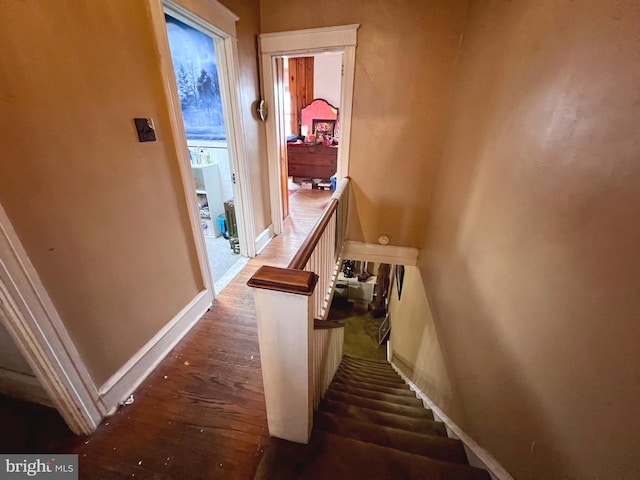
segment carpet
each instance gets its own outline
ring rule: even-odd
[[[459,440],[448,438],[444,424],[434,420],[433,412],[423,407],[422,402],[387,362],[345,356],[333,381],[314,416],[314,426],[308,446],[274,438],[270,439],[253,480],[299,480],[352,479],[385,480],[389,479],[474,480],[491,480],[487,472],[468,465],[463,445]]]
[[[348,302],[341,304],[335,301],[331,307],[328,318],[330,320],[335,320],[345,322],[344,343],[344,354],[366,358],[382,360],[386,360],[386,344],[378,345],[378,329],[384,318],[374,318],[370,312],[360,313],[355,310],[352,303]]]

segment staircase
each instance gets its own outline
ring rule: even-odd
[[[461,441],[447,438],[444,424],[434,421],[432,412],[426,409],[388,362],[345,356],[314,418],[314,428],[308,445],[301,445],[272,437],[254,478],[259,480],[316,479],[419,479],[490,480],[486,471],[469,466]]]

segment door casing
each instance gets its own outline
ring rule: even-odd
[[[348,175],[349,167],[349,152],[350,144],[357,35],[358,24],[350,25],[262,34],[259,37],[263,87],[263,97],[272,111],[276,111],[277,92],[276,87],[276,59],[285,56],[303,56],[330,51],[343,54],[343,67],[341,89],[340,120],[340,146],[338,150],[337,171],[338,181]],[[275,235],[281,234],[284,230],[282,190],[283,173],[281,169],[280,151],[286,147],[284,138],[280,135],[275,115],[271,115],[266,118],[267,152],[269,171],[270,199],[271,215]]]

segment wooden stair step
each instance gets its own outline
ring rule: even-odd
[[[341,415],[347,416],[360,421],[369,422],[419,433],[438,436],[446,436],[446,430],[443,424],[426,418],[415,418],[352,405],[341,401],[326,398],[321,401],[319,410]]]
[[[377,377],[382,377],[389,378],[393,380],[398,380],[402,381],[402,377],[395,372],[382,372],[368,368],[359,368],[345,363],[341,363],[339,369],[350,372],[365,375],[369,375]]]
[[[314,428],[346,437],[418,455],[449,462],[467,465],[468,463],[462,441],[450,438],[431,436],[380,425],[374,425],[327,412],[317,412],[314,419]]]
[[[359,375],[347,374],[341,371],[337,371],[334,378],[345,379],[347,382],[352,381],[356,381],[362,383],[367,383],[374,386],[380,386],[389,388],[404,389],[410,390],[410,387],[406,383],[402,382],[391,382],[383,380]]]
[[[422,401],[413,395],[413,396],[398,395],[385,393],[372,390],[363,389],[351,386],[351,385],[335,382],[330,386],[329,390],[336,390],[362,397],[391,402],[399,404],[418,407],[422,408],[424,406]]]
[[[357,388],[364,389],[376,392],[386,393],[390,394],[406,396],[410,398],[415,398],[415,394],[408,386],[405,388],[393,388],[381,386],[373,384],[367,382],[363,382],[351,379],[340,378],[336,376],[333,381],[334,383],[338,383],[342,385],[352,386]]]
[[[361,369],[374,372],[397,374],[397,372],[389,365],[385,366],[369,365],[361,363],[343,359],[341,363],[343,365],[349,366],[349,367]]]
[[[387,386],[393,388],[404,388],[409,386],[406,383],[400,380],[391,380],[382,378],[359,374],[347,372],[343,370],[339,370],[336,372],[336,376],[340,376],[342,378],[346,378],[364,382],[368,382],[373,384]]]
[[[356,356],[352,355],[347,354],[343,355],[343,360],[359,362],[372,365],[379,365],[390,366],[390,364],[387,360],[383,360],[361,357]]]
[[[391,413],[413,418],[426,418],[432,420],[434,418],[432,412],[421,405],[420,407],[396,404],[391,402],[363,397],[335,390],[329,389],[326,393],[325,398],[332,400],[336,400],[356,406],[376,410],[387,413]]]
[[[362,369],[345,364],[341,364],[339,369],[346,372],[357,374],[359,374],[387,379],[394,381],[403,381],[401,377],[395,372],[389,372],[385,373],[377,372],[370,370],[366,369]]]
[[[382,368],[392,368],[390,363],[388,361],[384,360],[369,359],[358,357],[353,357],[348,355],[344,355],[341,361],[373,367]]]
[[[305,479],[311,480],[340,479],[388,479],[393,478],[443,480],[491,480],[487,472],[473,467],[437,460],[368,443],[319,430],[314,430],[308,446],[271,438],[254,478],[258,480],[282,480]]]
[[[395,378],[390,376],[378,375],[347,369],[340,367],[336,373],[355,378],[360,378],[367,379],[373,381],[379,381],[387,383],[405,385],[406,383],[401,378],[396,376]]]

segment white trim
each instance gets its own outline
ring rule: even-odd
[[[458,439],[463,443],[470,465],[487,470],[494,480],[515,480],[495,458],[486,450],[479,445],[454,422],[414,383],[409,378],[392,360],[390,364],[423,402],[424,406],[432,410],[435,419],[444,423],[449,437]]]
[[[273,56],[291,55],[297,53],[306,53],[319,52],[323,49],[338,50],[343,47],[357,45],[357,31],[359,24],[348,25],[280,32],[270,33],[265,33],[260,35],[261,52]]]
[[[278,145],[277,134],[278,129],[274,114],[276,102],[275,101],[276,95],[274,77],[277,71],[275,63],[276,61],[275,57],[263,54],[261,64],[263,71],[261,74],[263,78],[264,90],[263,99],[270,108],[272,114],[267,116],[265,124],[266,134],[268,171],[271,220],[275,234],[280,236],[284,231],[283,206],[281,185],[279,143]]]
[[[186,19],[198,29],[211,30],[211,27],[214,27],[218,36],[219,32],[234,37],[236,36],[236,22],[241,18],[216,0],[206,0],[207,7],[214,10],[211,18],[203,19],[192,12],[186,7],[179,4],[181,0],[164,0],[163,2],[167,8],[171,10],[176,14]]]
[[[158,8],[151,8],[152,21],[156,36],[159,53],[159,62],[163,79],[162,83],[169,111],[170,127],[173,137],[183,189],[191,227],[191,233],[194,240],[203,286],[209,293],[212,302],[214,297],[214,284],[208,260],[208,255],[202,229],[201,222],[190,159],[188,153],[188,149],[175,76],[172,63],[162,0],[155,0]],[[184,9],[169,1],[165,11],[172,15],[179,15]]]
[[[209,148],[228,149],[227,140],[191,140],[187,139],[187,143],[189,147],[204,147]]]
[[[239,66],[235,23],[239,18],[224,6],[213,0],[208,1],[213,6],[220,9],[218,13],[224,13],[228,17],[222,24],[219,17],[203,19],[184,7],[177,4],[175,0],[164,0],[164,11],[211,36],[214,42],[218,64],[223,111],[225,122],[230,169],[236,180],[233,186],[240,250],[241,255],[249,257],[255,256],[255,246],[253,240],[255,233],[252,198],[250,184],[250,174],[246,151],[244,129],[240,98]],[[183,143],[187,144],[172,63],[166,29],[163,23],[162,39],[160,47],[163,67],[167,63],[171,79],[165,79],[167,95],[171,100],[172,126],[181,161],[181,172],[189,206],[195,235],[202,238],[199,214],[190,169],[190,162]],[[209,268],[204,239],[197,238],[199,258],[207,289],[213,291],[213,282]]]
[[[338,180],[348,176],[354,80],[358,24],[341,26],[262,34],[260,36],[260,57],[264,92],[263,97],[272,112],[276,111],[275,107],[276,87],[275,77],[276,69],[275,61],[277,57],[319,53],[327,51],[343,53],[343,70],[341,90],[340,121],[341,125],[340,144],[338,151]],[[271,218],[276,236],[284,232],[283,208],[281,194],[280,153],[275,115],[268,115],[266,122],[267,152],[269,171],[269,182]]]
[[[49,398],[44,389],[35,376],[6,369],[0,367],[0,393],[9,396],[51,407],[55,407]]]
[[[0,320],[38,379],[53,404],[73,432],[79,434],[90,434],[97,428],[105,412],[104,406],[99,402],[96,387],[77,351],[48,294],[1,205],[0,206]]]
[[[256,253],[260,253],[268,244],[273,237],[274,237],[274,233],[273,224],[270,224],[267,228],[256,237],[255,243]]]
[[[308,296],[256,288],[252,288],[256,312],[261,366],[269,435],[298,443],[308,444],[313,424],[313,391],[312,346],[313,318],[312,312],[315,294]]]
[[[211,306],[211,300],[206,291],[202,291],[169,322],[113,375],[99,388],[99,393],[109,414],[113,414],[120,402],[125,399],[137,388],[168,354],[174,347],[192,328]]]
[[[235,175],[236,181],[232,182],[241,255],[252,258],[256,255],[255,244],[255,228],[253,210],[253,203],[251,191],[249,162],[246,150],[243,119],[240,100],[240,86],[237,42],[235,38],[226,38],[221,41],[223,47],[219,49],[216,41],[216,51],[219,61],[219,67],[222,73],[219,77],[222,94],[229,153],[229,158],[232,175]],[[218,56],[218,52],[225,52]]]
[[[339,181],[349,175],[349,166],[352,114],[355,72],[355,45],[344,48],[342,61],[343,69],[341,91],[341,102],[339,110],[340,124],[340,136],[337,161],[337,180]]]
[[[382,245],[351,241],[345,241],[342,254],[343,258],[351,260],[369,261],[399,265],[412,266],[417,265],[419,249],[412,247],[405,247],[389,245]]]

